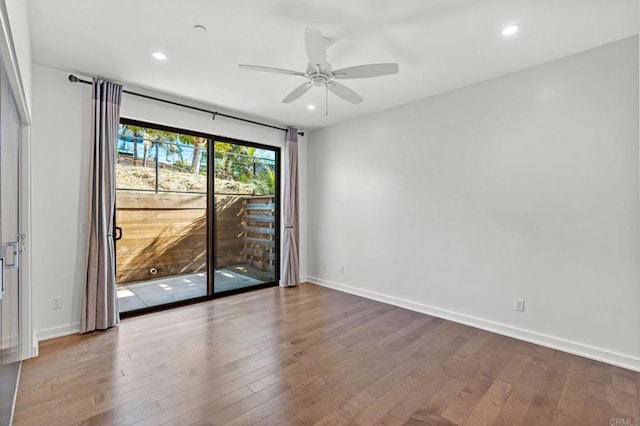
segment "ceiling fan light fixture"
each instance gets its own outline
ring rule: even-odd
[[[152,55],[155,59],[162,61],[166,60],[168,59],[167,55],[161,52],[157,51],[155,52],[153,52]]]
[[[511,24],[503,28],[502,33],[503,36],[511,36],[516,34],[519,30],[519,25],[515,24]]]

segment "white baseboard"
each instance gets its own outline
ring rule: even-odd
[[[64,336],[72,334],[79,333],[80,329],[80,322],[72,323],[72,324],[54,327],[37,331],[36,335],[36,339],[37,343],[46,340]]]
[[[306,281],[325,287],[414,311],[459,323],[528,342],[617,366],[634,371],[640,372],[640,358],[618,353],[572,341],[487,320],[460,313],[454,312],[415,302],[330,281],[314,277],[308,276]]]
[[[38,356],[39,354],[39,344],[38,337],[36,331],[32,333],[31,345],[31,349],[30,358],[34,358]]]

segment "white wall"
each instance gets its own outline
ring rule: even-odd
[[[38,340],[71,333],[78,330],[85,265],[86,234],[81,233],[87,214],[89,135],[91,89],[89,85],[68,83],[68,73],[34,64],[33,73],[33,120],[32,133],[33,151],[32,160],[33,210],[33,303],[35,332]],[[209,115],[131,96],[124,95],[120,116],[280,147],[284,147],[284,135],[282,131],[259,127],[219,117],[214,122]],[[306,199],[303,193],[300,209],[302,233],[301,237],[302,275],[306,277]],[[300,185],[306,188],[306,141],[300,138]],[[51,310],[50,299],[62,295],[63,305],[62,310]]]
[[[638,138],[638,38],[633,37],[553,62],[376,114],[313,132],[309,140],[309,273],[311,281],[337,288],[633,368],[640,369],[639,201]],[[526,299],[526,312],[514,312],[515,297]]]

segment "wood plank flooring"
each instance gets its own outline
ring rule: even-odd
[[[590,425],[633,424],[640,417],[639,398],[640,374],[612,366],[310,284],[289,289],[271,288],[126,320],[116,329],[81,336],[77,334],[41,343],[40,356],[23,363],[14,424],[157,425],[225,424],[294,425],[386,424],[481,425]],[[617,418],[630,423],[609,423]]]

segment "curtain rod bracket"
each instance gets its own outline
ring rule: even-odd
[[[212,115],[212,119],[214,122],[218,113],[217,112],[213,112]]]

